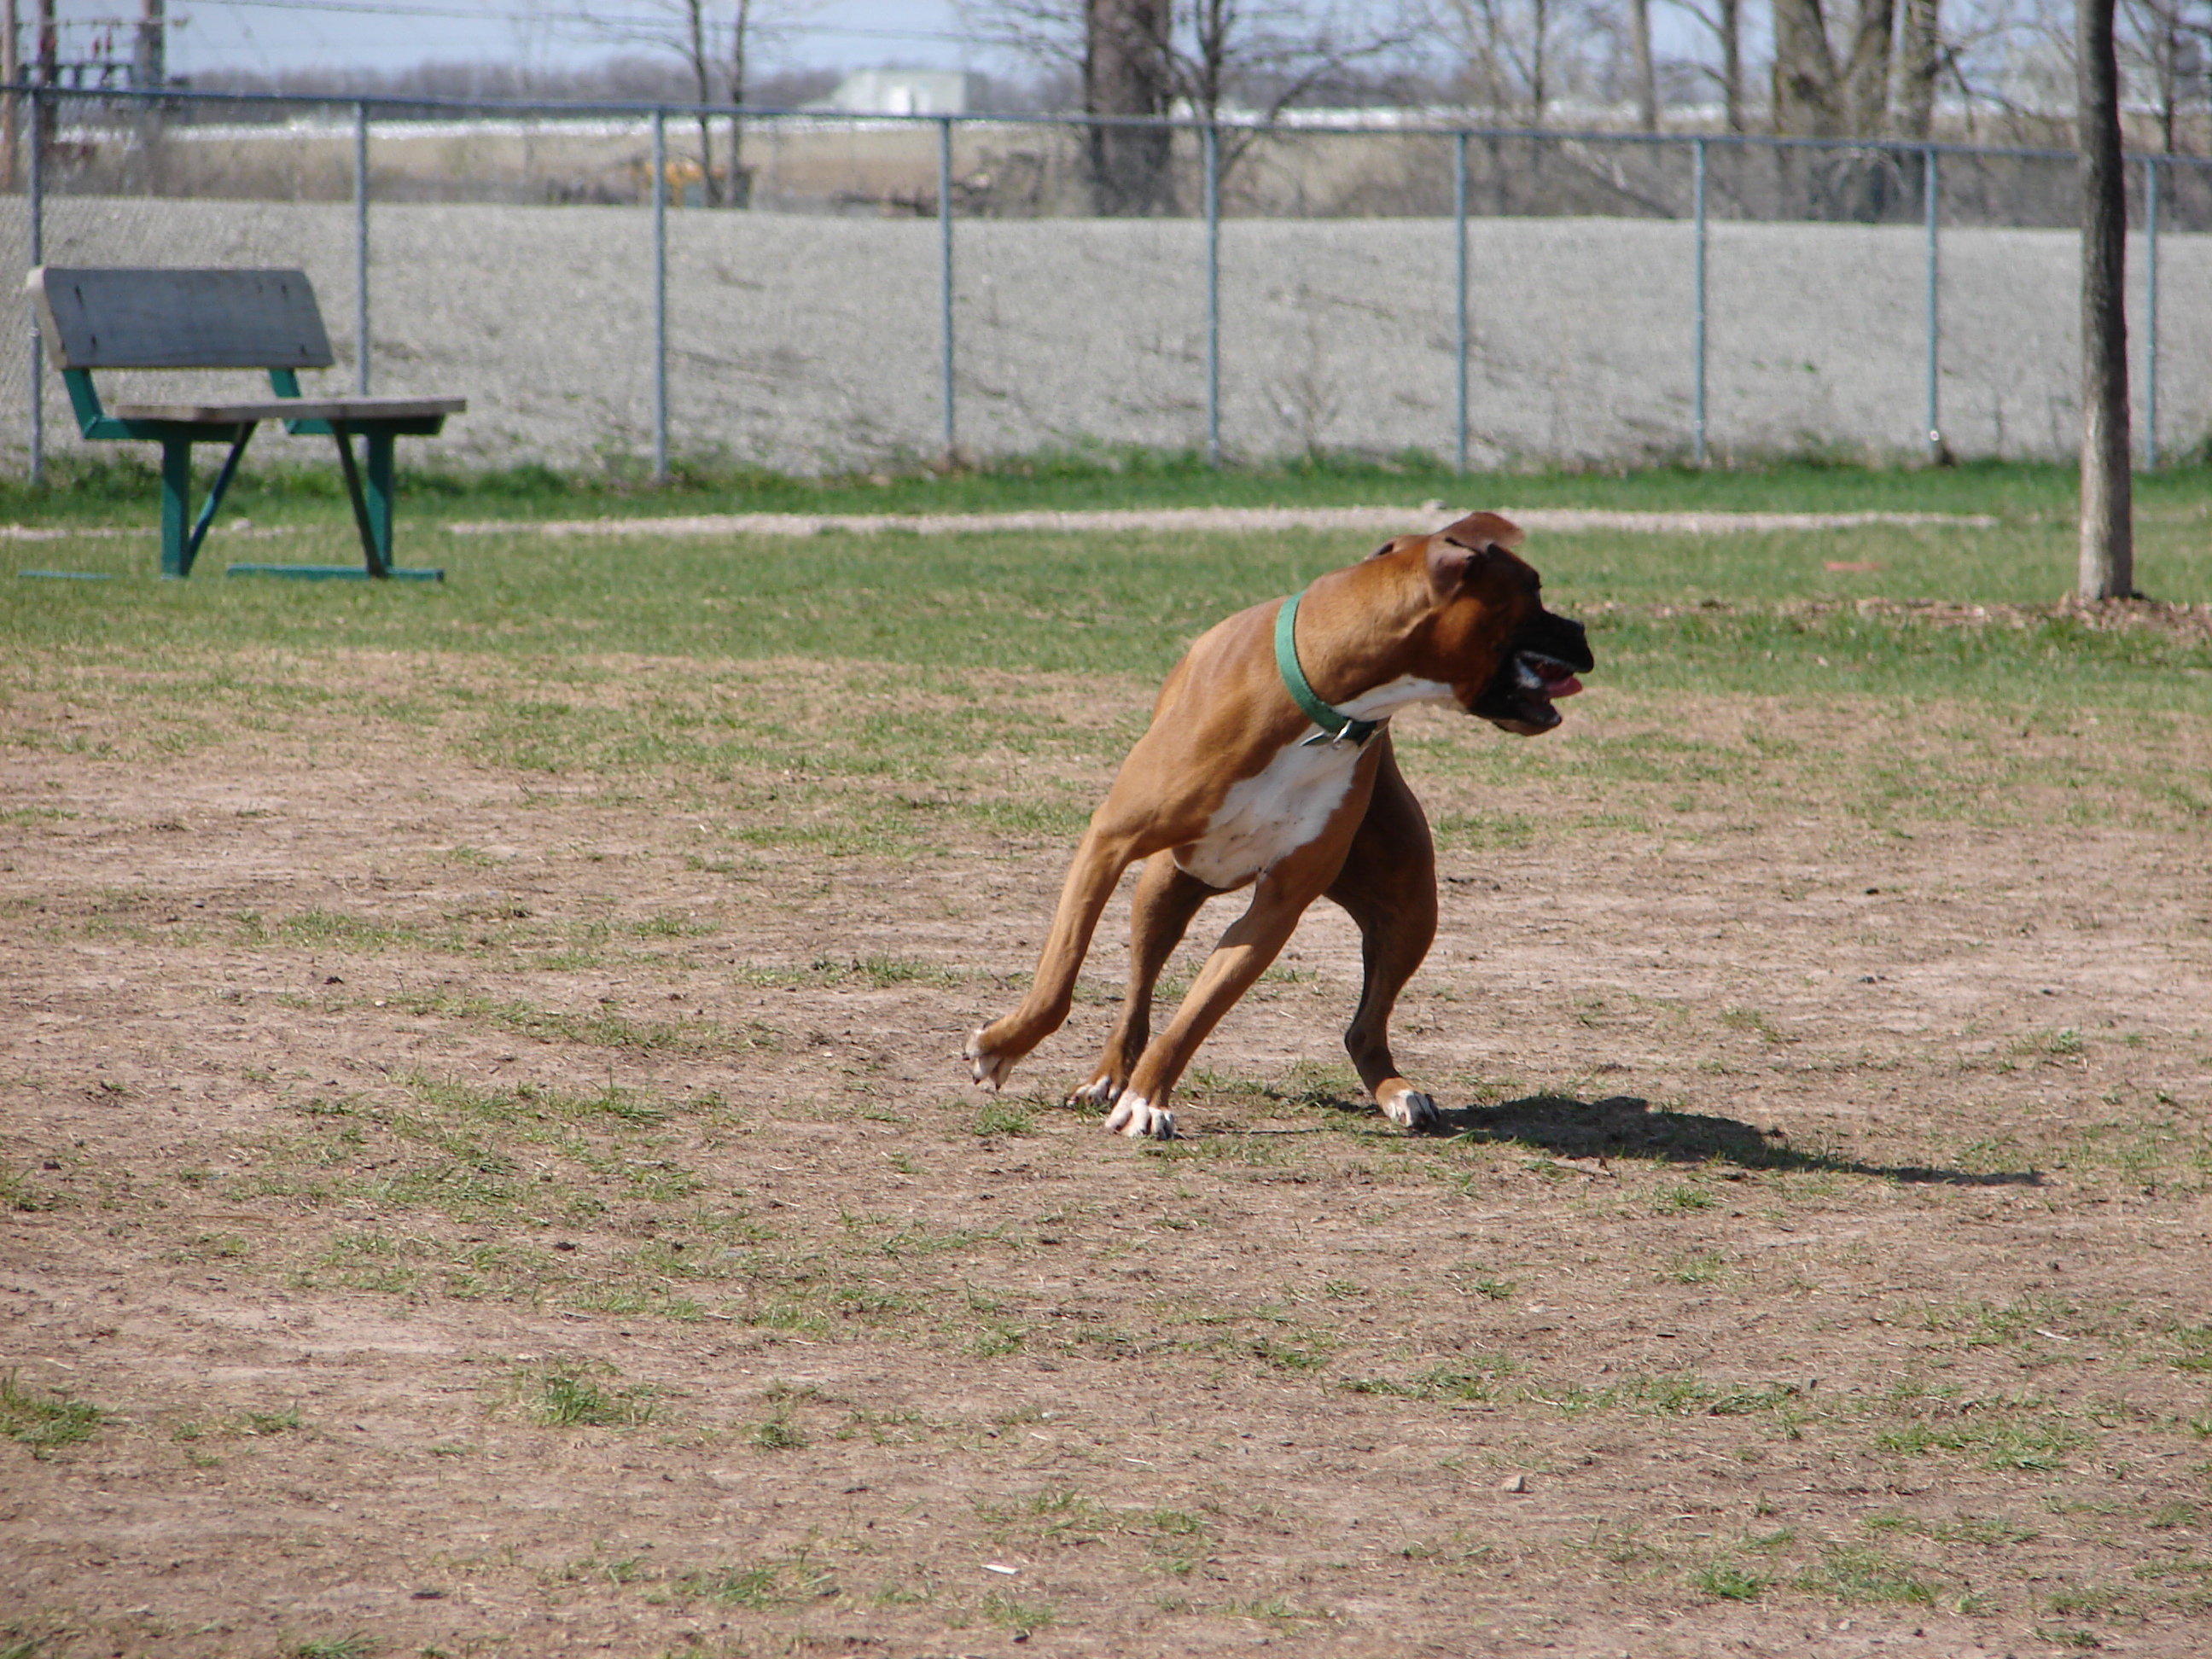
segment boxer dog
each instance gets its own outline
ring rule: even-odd
[[[1110,1108],[1105,1127],[1132,1137],[1173,1138],[1170,1092],[1202,1041],[1275,957],[1307,908],[1324,895],[1348,911],[1362,933],[1364,985],[1345,1045],[1381,1111],[1410,1130],[1437,1126],[1433,1101],[1397,1073],[1387,1032],[1394,1001],[1431,946],[1437,918],[1433,847],[1425,817],[1395,762],[1388,722],[1395,710],[1418,702],[1450,703],[1510,732],[1533,737],[1560,724],[1556,702],[1581,690],[1576,673],[1595,666],[1582,625],[1544,609],[1537,572],[1516,555],[1522,533],[1504,518],[1483,512],[1431,534],[1397,537],[1364,561],[1322,576],[1289,600],[1271,600],[1229,617],[1200,637],[1164,683],[1147,731],[1131,750],[1075,853],[1028,995],[1014,1012],[976,1030],[963,1050],[977,1085],[996,1091],[1015,1064],[1062,1024],[1099,915],[1127,866],[1145,861],[1134,894],[1127,996],[1093,1075],[1067,1101]],[[1222,935],[1165,1030],[1152,1036],[1154,981],[1206,900],[1249,885],[1250,906]]]

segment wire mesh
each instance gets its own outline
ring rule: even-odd
[[[1468,459],[1477,466],[1690,459],[1699,381],[1694,140],[1288,122],[1218,129],[1218,313],[1210,313],[1203,133],[1180,126],[960,118],[946,128],[955,443],[970,455],[1206,447],[1212,361],[1222,453],[1234,459],[1326,452],[1457,453],[1459,337],[1455,200],[1466,201]],[[1925,155],[1911,145],[1814,146],[1707,138],[1704,378],[1708,453],[1723,460],[1808,451],[1881,458],[1924,453],[1931,342],[1941,441],[1956,455],[2067,455],[2078,429],[2074,162],[2060,154],[1944,148],[1938,155],[1936,314],[1930,331]],[[946,441],[938,120],[666,111],[667,449],[676,463],[863,471],[933,456]],[[412,459],[643,468],[656,451],[652,111],[380,104],[368,111],[369,379],[374,391],[465,393],[471,407]],[[44,258],[55,264],[299,265],[313,278],[337,356],[325,390],[356,383],[356,103],[52,92],[42,155]],[[2212,167],[2181,158],[2160,164],[2158,416],[2163,456],[2202,451],[2212,423]],[[0,465],[28,459],[32,380],[28,346],[0,355]],[[22,154],[14,194],[0,193],[0,258],[31,263]],[[48,374],[44,439],[52,455],[85,448]],[[109,398],[184,389],[178,376],[103,376]],[[2133,305],[2144,315],[2148,242],[2139,232],[2130,252]],[[2151,331],[2134,330],[2140,423]],[[2138,225],[2145,202],[2140,160],[2130,171]]]

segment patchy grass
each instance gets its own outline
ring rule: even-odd
[[[1361,976],[1357,939],[1325,905],[1214,1036],[1177,1098],[1182,1141],[1133,1148],[1058,1103],[1112,1018],[1118,912],[1061,1034],[995,1099],[964,1090],[959,1039],[1020,994],[1070,840],[1144,719],[1158,672],[1198,627],[1364,549],[1298,536],[569,545],[422,535],[455,577],[443,594],[124,581],[32,599],[0,581],[0,692],[24,811],[0,823],[0,948],[21,992],[0,1187],[24,1265],[12,1316],[107,1408],[63,1452],[36,1512],[52,1607],[151,1606],[173,1633],[87,1627],[86,1649],[286,1651],[277,1618],[331,1563],[399,1590],[374,1627],[390,1652],[496,1644],[470,1608],[558,1620],[574,1642],[729,1653],[870,1639],[924,1653],[1029,1637],[1128,1653],[1286,1639],[1453,1649],[1488,1631],[1610,1652],[1659,1615],[1692,1647],[1738,1628],[1944,1627],[1993,1653],[2071,1633],[2183,1654],[2209,1604],[2202,1540],[2211,1345],[2190,1263],[2212,1170],[2212,1030],[2177,998],[2212,932],[2187,864],[2209,812],[2207,660],[2183,618],[2112,631],[2025,610],[1974,618],[1904,599],[2047,600],[2068,549],[2052,507],[2010,500],[1995,531],[1856,536],[1881,580],[1822,569],[1833,539],[1545,538],[1547,591],[1589,615],[1603,665],[1560,734],[1524,744],[1431,712],[1401,718],[1397,748],[1439,831],[1443,926],[1395,1027],[1399,1057],[1444,1109],[1444,1133],[1408,1137],[1379,1121],[1340,1046]],[[300,1508],[283,1543],[168,1571],[89,1498],[126,1474],[149,1531]],[[2194,581],[2202,526],[2151,515],[2145,566]],[[1236,902],[1206,910],[1165,979],[1174,997]],[[30,1433],[78,1402],[8,1384]]]
[[[35,1458],[46,1458],[59,1449],[90,1441],[106,1414],[100,1407],[64,1394],[24,1388],[14,1369],[0,1377],[0,1433],[26,1447]]]

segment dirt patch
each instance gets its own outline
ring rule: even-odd
[[[1401,1018],[1400,1055],[1449,1110],[1446,1136],[1408,1139],[1358,1109],[1337,1041],[1359,973],[1349,924],[1322,911],[1200,1058],[1169,1148],[1131,1148],[1056,1103],[1103,1037],[1120,952],[1112,915],[1070,1026],[993,1103],[962,1086],[960,1037],[1018,994],[1065,863],[1070,817],[1105,780],[1151,688],[969,675],[961,689],[873,684],[860,669],[580,660],[557,687],[429,658],[243,665],[252,690],[185,708],[161,676],[76,667],[12,705],[0,839],[4,1042],[5,1606],[14,1633],[48,1653],[793,1652],[1882,1653],[2200,1652],[2209,1574],[2207,1245],[2212,939],[2199,825],[2131,779],[2203,776],[2208,734],[2188,723],[2009,725],[1993,711],[1927,709],[1908,730],[1851,705],[1587,696],[1551,746],[1511,745],[1425,713],[1400,722],[1407,768],[1440,827],[1444,930]],[[682,746],[720,708],[744,736]]]

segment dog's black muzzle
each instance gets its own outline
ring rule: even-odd
[[[1470,712],[1516,735],[1538,735],[1559,725],[1562,718],[1554,702],[1583,690],[1576,674],[1591,671],[1595,665],[1583,624],[1541,610],[1520,632],[1493,679],[1471,705]]]

